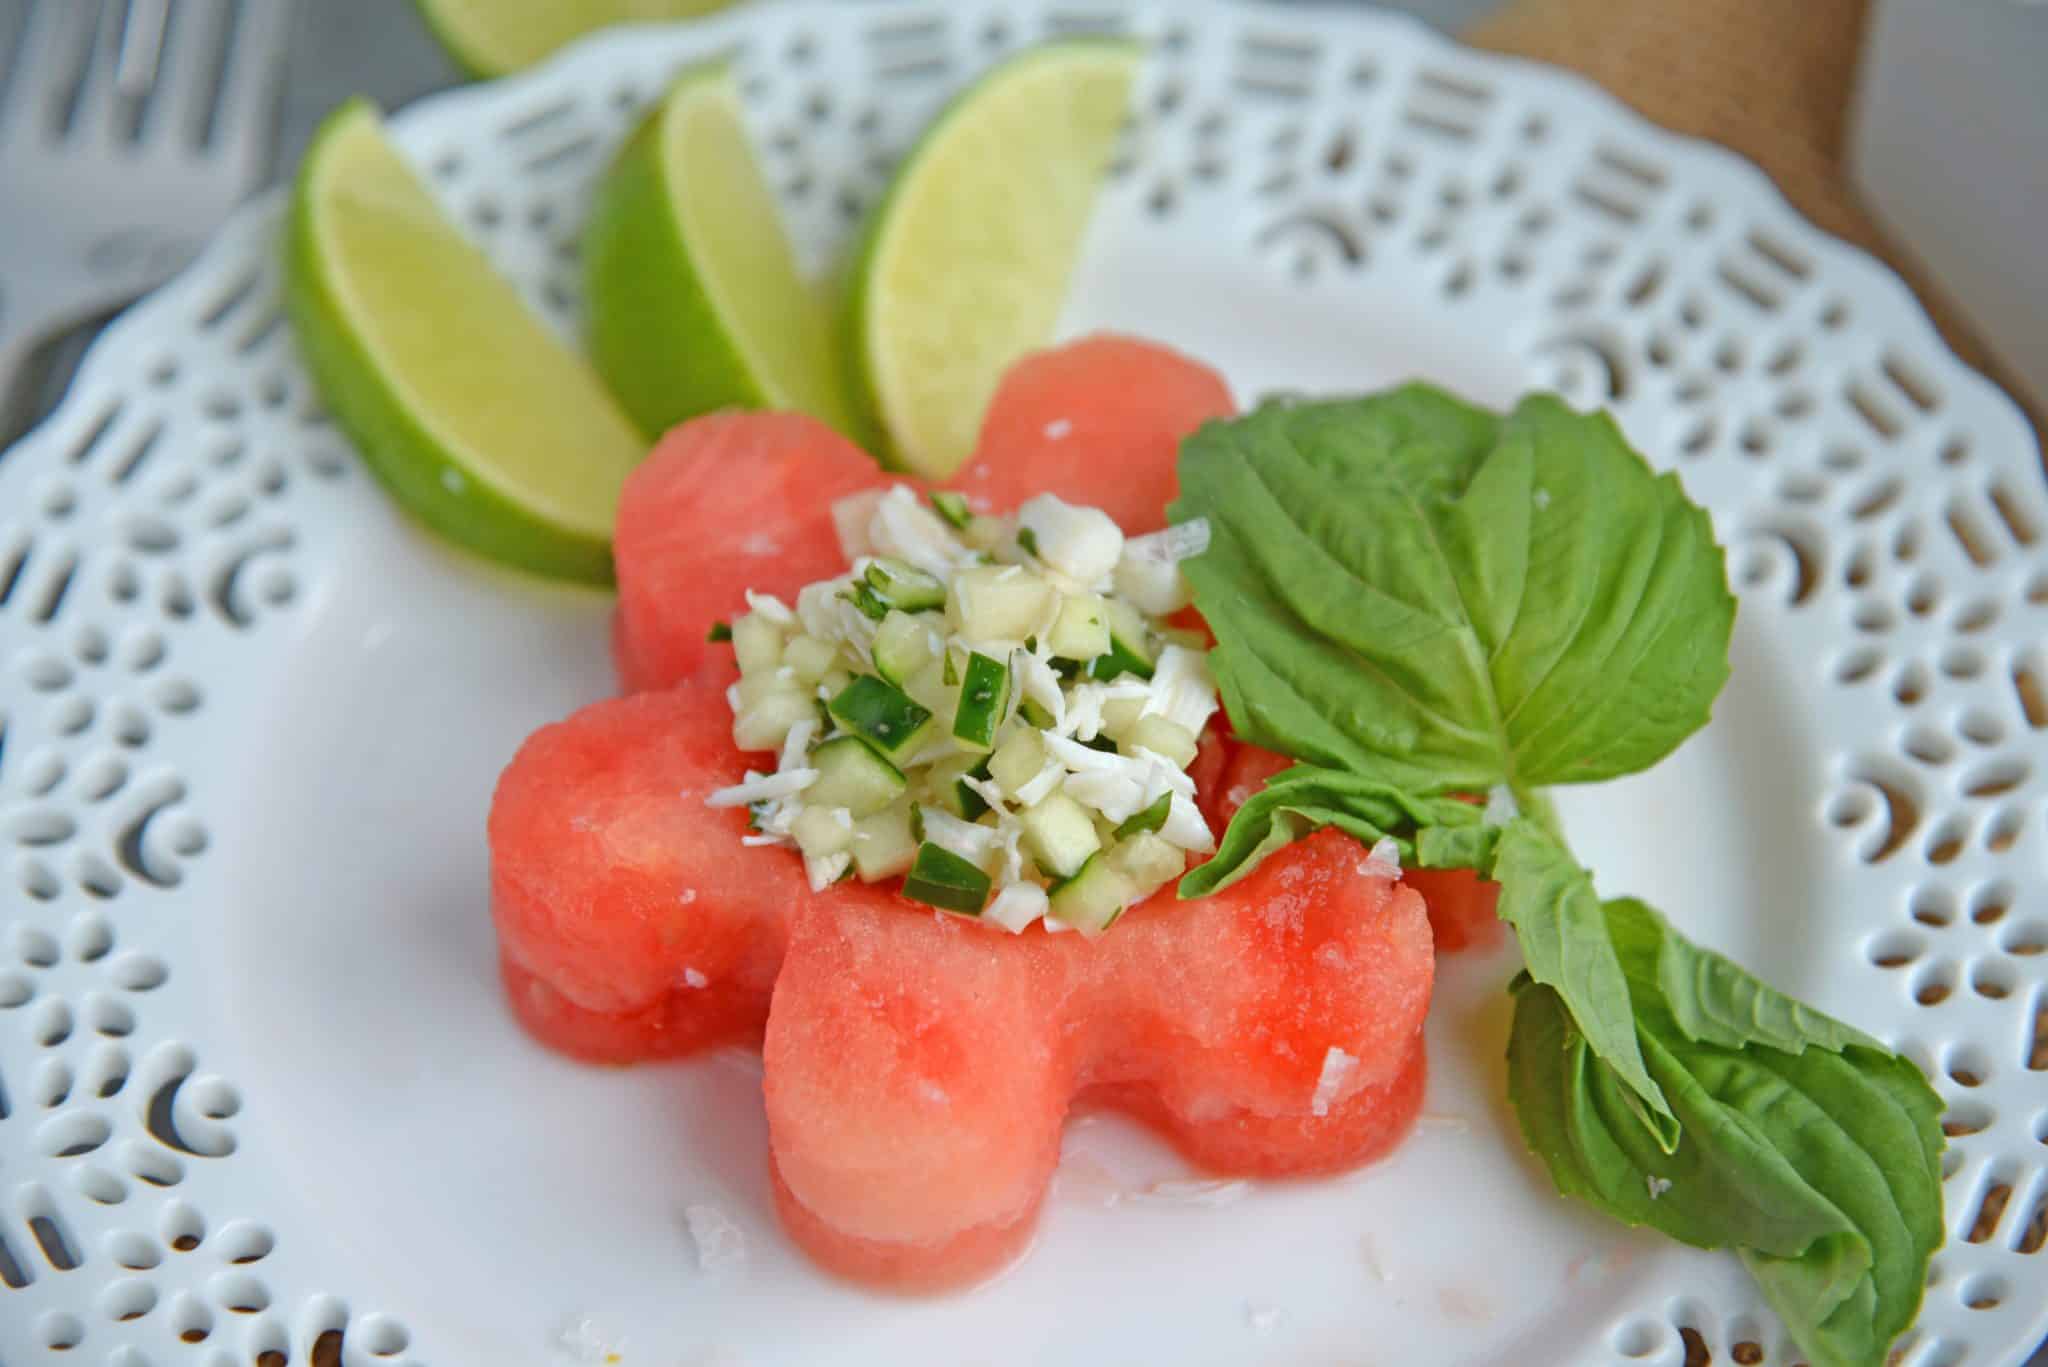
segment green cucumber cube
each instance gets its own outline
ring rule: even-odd
[[[1077,662],[1091,661],[1111,650],[1110,628],[1103,598],[1098,594],[1069,594],[1063,598],[1058,616],[1047,636],[1047,645],[1054,657]]]
[[[849,732],[867,742],[883,757],[896,762],[919,749],[931,734],[933,713],[893,684],[873,675],[860,675],[832,698],[827,706],[832,716]]]
[[[965,671],[952,730],[955,738],[974,748],[987,749],[993,745],[995,734],[1007,714],[1011,682],[1007,664],[977,652],[970,655]]]
[[[857,736],[844,736],[823,743],[812,752],[810,762],[820,775],[803,793],[806,806],[844,807],[856,818],[865,817],[890,806],[907,790],[908,782],[903,772]]]
[[[903,893],[907,897],[944,910],[977,917],[986,903],[991,887],[990,876],[966,859],[934,843],[927,842],[920,846],[905,878]]]
[[[1055,791],[1040,802],[1024,810],[1020,816],[1025,847],[1043,871],[1055,878],[1072,878],[1100,847],[1100,840],[1088,809],[1063,792]]]

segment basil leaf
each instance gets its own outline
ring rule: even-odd
[[[1678,1141],[1678,1123],[1660,1087],[1652,1078],[1638,1045],[1636,1013],[1629,984],[1590,877],[1556,838],[1525,816],[1510,823],[1498,839],[1490,874],[1502,887],[1497,914],[1515,929],[1529,977],[1557,992],[1579,1035],[1627,1088],[1630,1107],[1664,1152],[1670,1153]]]
[[[1716,1007],[1682,1002],[1696,977],[1669,974],[1668,963],[1712,959],[1720,965],[1706,994],[1715,1001],[1786,1001],[1761,983],[1721,984],[1737,968],[1686,942],[1640,902],[1618,901],[1603,908],[1630,981],[1643,1056],[1681,1123],[1681,1142],[1670,1154],[1657,1149],[1634,1121],[1629,1088],[1593,1050],[1556,991],[1527,979],[1520,982],[1509,1050],[1509,1090],[1528,1141],[1562,1189],[1631,1224],[1646,1224],[1690,1244],[1735,1248],[1815,1367],[1874,1367],[1917,1313],[1930,1258],[1941,1241],[1939,1100],[1911,1064],[1818,1012],[1803,1007],[1795,1026],[1778,1007],[1763,1008],[1752,1031]],[[1688,1017],[1718,1022],[1700,1033],[1680,1022]]]
[[[1605,416],[1578,415],[1546,396],[1527,399],[1505,420],[1423,385],[1369,398],[1268,408],[1200,431],[1183,443],[1173,520],[1209,519],[1210,549],[1182,564],[1218,645],[1210,660],[1232,720],[1244,738],[1325,767],[1368,772],[1413,792],[1472,791],[1598,780],[1648,767],[1702,724],[1725,677],[1734,606],[1708,520],[1669,475],[1655,477]]]
[[[1214,858],[1183,875],[1178,894],[1184,899],[1207,895],[1230,885],[1250,872],[1264,857],[1317,827],[1336,826],[1369,846],[1384,838],[1394,839],[1405,863],[1417,859],[1415,838],[1420,831],[1459,832],[1466,847],[1482,851],[1497,832],[1483,827],[1481,810],[1449,796],[1416,797],[1395,786],[1358,775],[1310,766],[1297,766],[1281,772],[1248,799],[1231,822]],[[1436,847],[1441,851],[1449,837],[1439,834]]]
[[[1852,1044],[1883,1054],[1883,1046],[1865,1034],[1769,987],[1727,958],[1693,944],[1671,929],[1657,912],[1639,900],[1626,898],[1607,903],[1605,910],[1614,945],[1631,981],[1653,982],[1677,1028],[1688,1040],[1738,1047],[1755,1042],[1796,1054],[1811,1044],[1837,1052]]]

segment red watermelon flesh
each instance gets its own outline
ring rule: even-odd
[[[780,1203],[792,1234],[825,1265],[863,1280],[924,1289],[985,1277],[1022,1247],[1058,1156],[1061,1123],[1077,1095],[1122,1107],[1155,1125],[1200,1164],[1226,1172],[1266,1176],[1337,1171],[1379,1156],[1404,1134],[1420,1103],[1424,1072],[1421,1028],[1433,981],[1432,941],[1419,897],[1368,870],[1356,842],[1329,831],[1286,849],[1221,895],[1183,904],[1166,889],[1095,941],[1035,928],[1014,938],[936,915],[877,889],[846,885],[822,895],[794,926],[764,1045],[767,1106]]]
[[[1100,507],[1132,535],[1160,528],[1177,489],[1176,465],[1179,441],[1209,419],[1231,416],[1236,410],[1226,385],[1213,370],[1158,344],[1110,334],[1099,334],[1021,358],[1004,376],[982,424],[976,456],[949,482],[987,509],[1009,509],[1040,493],[1051,492],[1070,502]]]
[[[579,1056],[614,1061],[686,1053],[707,1043],[759,1035],[792,913],[809,892],[799,861],[741,848],[747,813],[703,805],[711,791],[739,781],[747,763],[730,738],[730,718],[721,690],[685,683],[671,690],[600,702],[532,735],[500,778],[489,817],[493,909],[506,985],[518,1016],[545,1041]]]
[[[669,432],[627,480],[619,506],[614,544],[619,596],[613,649],[625,692],[661,688],[702,673],[722,685],[733,677],[730,648],[706,642],[712,624],[746,612],[745,591],[749,588],[791,600],[802,585],[843,572],[847,565],[832,521],[831,504],[849,494],[897,482],[849,440],[810,417],[788,413],[718,413],[687,421]]]
[[[1424,898],[1438,948],[1445,952],[1459,952],[1467,949],[1490,950],[1501,943],[1506,929],[1496,912],[1501,886],[1467,869],[1417,869],[1406,870],[1402,879]]]
[[[1469,948],[1488,950],[1499,944],[1505,930],[1496,913],[1500,886],[1468,870],[1437,870],[1408,869],[1401,880],[1423,896],[1438,952],[1459,952]],[[1246,742],[1230,740],[1216,747],[1228,753],[1224,760],[1208,753],[1211,739],[1205,737],[1203,754],[1198,755],[1197,766],[1206,764],[1222,773],[1212,795],[1200,801],[1213,830],[1220,835],[1238,809],[1272,777],[1293,764],[1289,758]]]

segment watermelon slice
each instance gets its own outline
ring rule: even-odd
[[[1424,1074],[1421,1028],[1433,981],[1432,938],[1421,897],[1370,870],[1356,842],[1330,831],[1288,848],[1220,896],[1182,904],[1168,888],[1093,942],[1075,934],[996,935],[855,882],[813,893],[790,851],[743,849],[744,811],[706,809],[704,796],[743,775],[722,688],[734,676],[729,651],[705,642],[711,622],[742,612],[747,587],[783,594],[842,569],[831,502],[893,481],[836,434],[801,416],[727,413],[674,430],[628,483],[618,519],[616,652],[626,688],[653,691],[594,705],[530,738],[501,779],[491,813],[492,893],[504,981],[517,1017],[541,1040],[580,1057],[613,1062],[685,1054],[719,1041],[762,1037],[777,1202],[790,1232],[820,1263],[860,1279],[911,1288],[959,1284],[988,1274],[1023,1247],[1057,1158],[1062,1119],[1076,1099],[1120,1107],[1148,1121],[1204,1166],[1255,1176],[1327,1172],[1366,1161],[1396,1143],[1419,1107]],[[1096,338],[1022,361],[1001,388],[962,486],[998,509],[1045,489],[1108,510],[1132,530],[1160,525],[1180,436],[1230,406],[1214,374],[1166,350],[1121,338]],[[1211,731],[1192,770],[1211,807],[1285,762]]]
[[[722,690],[687,682],[671,690],[599,702],[531,736],[499,780],[487,826],[492,855],[492,901],[503,975],[516,1015],[542,1040],[575,1056],[610,1062],[684,1054],[713,1043],[760,1036],[793,909],[810,893],[799,862],[786,857],[741,858],[746,812],[705,808],[706,795],[741,778],[746,761],[733,744]]]
[[[1164,510],[1176,494],[1178,443],[1204,422],[1236,412],[1227,387],[1214,371],[1165,347],[1131,338],[1102,334],[1024,357],[1004,376],[985,417],[975,457],[951,481],[984,508],[1008,509],[1039,493],[1051,492],[1070,502],[1100,507],[1132,535],[1164,526]]]
[[[1058,1156],[1062,1121],[1076,1096],[1116,1106],[1151,1122],[1202,1166],[1243,1175],[1293,1175],[1344,1170],[1384,1153],[1406,1130],[1420,1104],[1424,1074],[1422,1034],[1434,964],[1427,917],[1414,893],[1369,870],[1355,841],[1329,831],[1290,847],[1220,895],[1185,904],[1166,889],[1097,941],[1057,934],[994,935],[864,886],[838,888],[797,919],[770,1015],[764,1057],[772,1156],[785,1225],[821,1264],[860,1279],[920,1290],[969,1282],[995,1271],[1022,1247]]]
[[[801,586],[841,571],[846,567],[830,511],[834,500],[895,482],[855,445],[819,421],[799,414],[718,413],[687,422],[671,430],[627,480],[619,506],[614,542],[619,594],[613,653],[626,692],[660,688],[700,674],[721,687],[735,677],[730,649],[706,642],[712,623],[744,613],[747,588],[792,599]]]

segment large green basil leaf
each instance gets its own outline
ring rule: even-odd
[[[1630,985],[1644,1059],[1680,1122],[1681,1142],[1668,1154],[1634,1121],[1631,1090],[1594,1051],[1555,989],[1521,979],[1509,1052],[1509,1089],[1527,1140],[1562,1189],[1631,1224],[1648,1225],[1693,1245],[1735,1248],[1816,1367],[1875,1367],[1917,1312],[1931,1255],[1942,1239],[1939,1100],[1911,1064],[1818,1012],[1765,1005],[1752,1032],[1724,1004],[1785,1001],[1728,964],[1708,975],[1669,972],[1668,964],[1709,954],[1687,943],[1640,902],[1620,901],[1605,907]],[[1703,981],[1712,1004],[1703,1007],[1691,985]],[[1681,1024],[1681,1019],[1714,1022],[1700,1031]]]
[[[1704,722],[1725,675],[1734,607],[1709,521],[1669,476],[1655,476],[1604,415],[1579,415],[1548,396],[1526,399],[1504,420],[1423,385],[1365,399],[1267,407],[1229,423],[1210,424],[1183,443],[1173,520],[1208,519],[1210,548],[1182,565],[1218,644],[1211,663],[1240,736],[1320,766],[1361,772],[1416,793],[1472,792],[1604,779],[1650,766]]]

